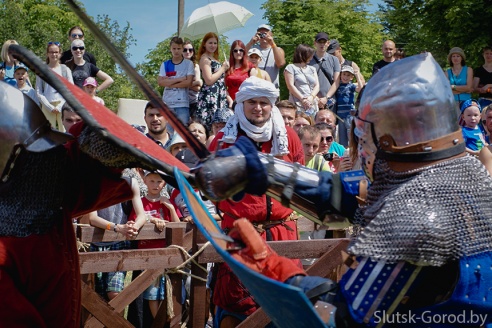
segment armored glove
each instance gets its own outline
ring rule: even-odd
[[[244,264],[251,269],[275,280],[283,282],[294,276],[301,275],[306,275],[305,271],[297,266],[289,259],[280,256],[272,250],[260,236],[250,222],[246,219],[239,219],[234,222],[234,228],[229,235],[234,239],[242,241],[246,246],[233,254],[232,255],[235,259]]]

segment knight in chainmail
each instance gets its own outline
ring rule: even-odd
[[[131,165],[131,160],[124,161],[115,147],[108,145],[103,152],[97,153],[94,148],[90,157],[79,149],[91,149],[91,145],[102,144],[97,136],[81,123],[70,130],[76,138],[83,135],[78,142],[70,135],[53,130],[37,105],[18,90],[5,83],[0,83],[0,111],[2,115],[0,122],[0,318],[0,327],[78,327],[80,312],[80,280],[78,256],[72,218],[131,198],[132,192],[127,182],[120,178],[121,171],[107,166],[116,167],[111,163],[116,157],[119,165]]]
[[[492,180],[481,163],[476,158],[466,155],[452,92],[442,70],[429,52],[397,61],[382,69],[367,85],[355,118],[355,134],[358,139],[358,150],[366,175],[371,182],[365,203],[356,212],[354,222],[359,228],[348,249],[347,270],[338,284],[327,280],[324,293],[317,296],[324,306],[316,307],[321,319],[329,327],[383,326],[436,327],[473,327],[484,326],[492,322],[492,204]],[[296,198],[311,202],[321,216],[328,212],[350,214],[350,208],[342,205],[351,197],[336,185],[337,175],[321,173],[309,182],[307,173],[298,170],[290,207]],[[283,174],[276,172],[277,163],[253,156],[245,140],[238,140],[235,148],[246,157],[234,157],[237,162],[243,161],[247,172],[253,170],[268,173],[269,187],[258,190],[258,181],[246,181],[240,187],[250,193],[271,192],[281,182],[288,184],[289,179],[285,174],[287,163],[282,166]],[[212,183],[209,166],[214,166],[211,160],[197,175],[197,180],[206,194],[213,198],[229,196]],[[292,276],[284,281],[308,291],[313,286],[311,278],[292,270]],[[269,261],[263,257],[261,266],[277,271],[281,270],[267,266]],[[253,249],[246,247],[244,253]],[[283,277],[287,276],[284,266]]]

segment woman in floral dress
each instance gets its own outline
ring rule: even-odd
[[[218,37],[215,33],[209,32],[203,38],[198,54],[200,68],[202,77],[204,81],[198,96],[198,106],[196,114],[196,118],[201,121],[204,126],[210,131],[213,116],[216,110],[227,107],[227,96],[226,87],[224,81],[224,74],[229,68],[229,61],[224,61],[222,66],[218,60]]]

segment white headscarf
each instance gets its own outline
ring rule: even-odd
[[[256,142],[266,142],[272,139],[272,143],[271,154],[275,156],[289,154],[287,133],[283,119],[279,110],[274,104],[279,96],[279,92],[271,82],[253,76],[246,79],[241,85],[236,95],[236,104],[233,116],[228,121],[223,129],[224,133],[223,141],[227,143],[234,143],[238,136],[238,125],[247,135],[251,139]],[[271,115],[268,121],[261,127],[251,124],[245,116],[243,106],[244,101],[259,97],[264,97],[268,98],[272,106]]]

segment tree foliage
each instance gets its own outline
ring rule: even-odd
[[[139,71],[154,88],[156,90],[162,95],[163,87],[158,87],[157,80],[161,64],[165,61],[172,58],[172,54],[170,50],[170,40],[177,35],[173,35],[168,38],[158,43],[154,49],[150,49],[148,53],[145,57],[146,61],[143,63],[136,65]],[[219,59],[222,63],[224,59],[224,55],[228,56],[229,52],[230,46],[227,42],[227,37],[221,35],[219,38]],[[192,41],[195,52],[196,55],[201,44],[201,40]],[[189,41],[186,38],[185,41]]]
[[[446,59],[450,49],[457,46],[463,48],[467,57],[467,65],[475,67],[483,63],[480,49],[486,45],[492,43],[492,8],[490,1],[476,0],[463,0],[459,1],[445,0],[385,0],[381,10],[385,29],[394,39],[398,46],[403,46],[408,54],[414,54],[426,50],[432,52],[437,61],[443,66],[447,66]]]
[[[297,45],[303,43],[314,46],[314,38],[317,33],[322,31],[328,33],[331,39],[337,39],[341,44],[344,57],[354,61],[360,66],[362,74],[367,77],[371,74],[373,63],[381,59],[381,44],[384,39],[383,26],[379,23],[377,15],[368,12],[369,1],[365,0],[304,0],[300,1],[288,0],[284,1],[278,0],[268,0],[263,5],[265,12],[264,16],[272,26],[275,40],[285,50],[287,63],[292,62],[293,54]],[[281,86],[282,98],[285,98],[288,93],[282,81]]]
[[[100,69],[109,74],[115,81],[114,85],[102,92],[101,96],[105,101],[108,108],[117,109],[118,98],[130,98],[143,97],[132,86],[125,74],[119,70],[117,66],[105,49],[92,36],[89,30],[83,26],[63,0],[5,0],[0,2],[0,40],[14,39],[21,45],[29,49],[44,60],[46,56],[47,42],[52,41],[60,42],[64,50],[69,49],[68,30],[73,26],[78,25],[84,27],[85,37],[85,42],[87,50],[95,55]],[[129,57],[128,47],[136,42],[131,34],[131,29],[128,21],[123,28],[116,22],[111,20],[108,16],[97,16],[96,24],[107,34],[122,53]],[[31,81],[36,80],[31,75]]]

